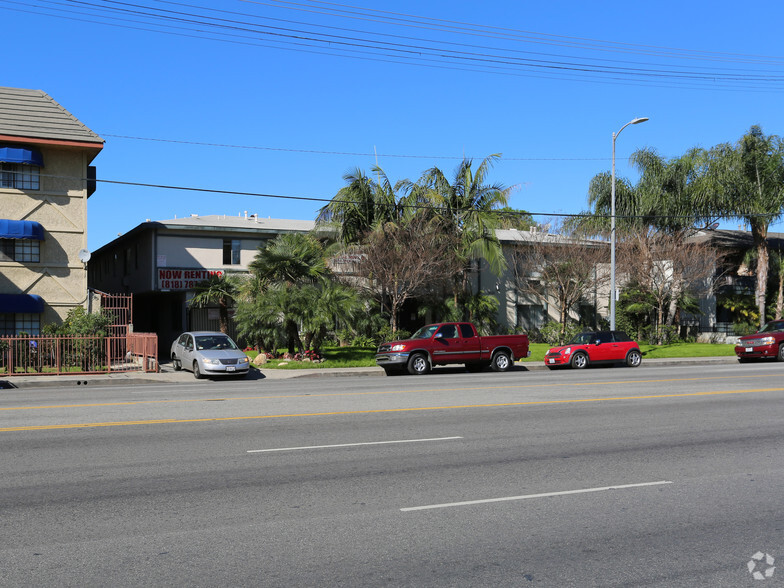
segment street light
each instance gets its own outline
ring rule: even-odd
[[[642,123],[650,120],[646,117],[638,117],[625,124],[616,132],[612,136],[612,170],[611,193],[611,287],[610,310],[610,329],[615,331],[616,325],[616,230],[615,226],[616,222],[615,201],[615,162],[616,140],[618,136],[627,126]]]

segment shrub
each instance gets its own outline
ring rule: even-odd
[[[377,346],[374,339],[371,337],[363,335],[360,335],[353,338],[350,344],[355,347],[375,347]]]
[[[376,333],[375,340],[375,345],[379,345],[385,341],[402,340],[410,337],[411,333],[403,329],[399,329],[394,333],[393,333],[390,325],[385,325]]]
[[[562,325],[558,322],[552,321],[540,328],[539,332],[542,342],[546,343],[552,346],[562,344],[570,340],[576,335],[582,331],[583,327],[577,323],[573,322],[567,322],[565,336],[562,342],[560,338]]]

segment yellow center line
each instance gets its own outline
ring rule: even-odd
[[[493,390],[504,390],[550,388],[561,388],[585,386],[597,386],[628,385],[654,383],[707,381],[740,379],[747,380],[757,378],[781,378],[781,373],[771,374],[727,376],[717,376],[659,379],[588,382],[561,382],[534,384],[521,384],[498,386],[414,389],[410,390],[387,390],[371,392],[342,392],[315,394],[305,393],[301,394],[214,398],[149,400],[97,403],[67,404],[12,407],[0,407],[0,412],[5,411],[101,407],[173,403],[189,403],[213,401],[270,400],[292,398],[309,398],[351,396],[362,396],[396,394],[406,394],[430,392],[459,392]]]
[[[0,432],[10,432],[83,428],[111,427],[118,426],[165,424],[230,421],[287,418],[385,413],[480,408],[490,408],[556,404],[587,403],[652,399],[698,397],[705,396],[728,395],[773,392],[782,392],[784,388],[762,388],[758,389],[698,392],[690,393],[611,397],[516,402],[512,403],[502,403],[399,408],[308,413],[224,417],[195,418],[191,419],[163,419],[69,424],[8,427],[0,428]]]

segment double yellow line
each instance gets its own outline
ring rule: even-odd
[[[738,390],[632,396],[619,396],[613,397],[534,401],[503,403],[437,406],[431,407],[422,407],[343,411],[244,416],[182,419],[162,419],[104,422],[8,427],[0,427],[0,432],[12,432],[69,429],[125,426],[191,423],[252,420],[306,417],[314,417],[424,411],[510,407],[581,403],[593,403],[653,399],[697,397],[776,392],[784,392],[784,387]]]

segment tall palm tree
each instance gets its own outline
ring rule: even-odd
[[[784,139],[774,135],[765,135],[760,127],[755,124],[735,145],[721,144],[710,150],[707,177],[710,185],[721,199],[720,203],[722,210],[726,215],[740,219],[749,225],[757,255],[757,270],[755,296],[760,318],[760,327],[766,321],[765,309],[769,259],[767,237],[769,225],[784,215]]]
[[[213,274],[196,286],[194,296],[188,304],[192,307],[200,308],[217,304],[219,311],[219,326],[221,333],[228,333],[229,309],[235,299],[239,296],[241,280],[238,276],[226,274]]]
[[[770,258],[771,265],[777,278],[777,288],[776,311],[775,318],[782,318],[784,315],[784,252],[780,250],[771,251]]]
[[[657,154],[654,149],[645,148],[635,151],[630,158],[630,163],[641,173],[637,185],[624,178],[616,178],[616,222],[619,232],[646,230],[652,228],[671,233],[681,232],[697,225],[709,225],[720,217],[719,205],[713,197],[714,193],[704,176],[708,156],[704,150],[693,148],[682,156],[667,160]],[[610,171],[595,175],[589,185],[589,210],[584,217],[572,222],[590,234],[608,233],[610,225],[612,182]]]
[[[362,170],[358,169],[344,175],[347,185],[340,189],[332,201],[320,210],[316,220],[318,225],[330,227],[337,233],[339,241],[345,244],[358,243],[365,234],[380,223],[400,221],[402,214],[399,194],[408,190],[412,184],[406,179],[393,184],[381,168],[375,165],[372,170],[376,180],[366,175]]]
[[[657,243],[670,243],[685,239],[692,233],[694,225],[709,225],[720,217],[719,207],[714,192],[706,180],[707,152],[697,148],[689,150],[682,156],[670,159],[663,158],[652,149],[644,148],[634,152],[629,161],[640,173],[640,180],[635,185],[623,178],[616,180],[616,224],[622,239],[635,235],[649,237],[643,240],[631,239],[639,246],[646,242],[656,250]],[[587,216],[571,223],[589,234],[607,234],[610,226],[612,182],[610,173],[606,172],[594,177],[589,186],[589,203],[591,210]],[[669,299],[666,317],[667,324],[673,325],[679,315],[678,307],[686,288],[686,277],[674,265],[668,279]],[[647,286],[641,278],[640,287]],[[660,318],[664,308],[659,306]]]
[[[464,159],[458,166],[451,180],[436,166],[425,172],[418,183],[426,189],[427,197],[435,215],[440,216],[447,229],[460,237],[457,254],[464,268],[458,278],[463,294],[467,294],[468,276],[472,264],[484,257],[493,273],[500,275],[507,265],[500,243],[494,233],[498,225],[497,210],[507,206],[511,188],[498,183],[486,184],[489,172],[494,162],[501,158],[497,153],[485,158],[474,170],[472,159]],[[458,288],[455,288],[455,302],[458,297]]]

